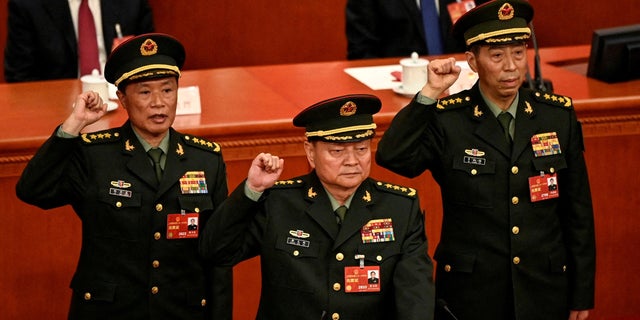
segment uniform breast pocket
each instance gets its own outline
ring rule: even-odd
[[[301,238],[290,236],[281,235],[276,238],[274,257],[266,267],[274,271],[270,280],[272,285],[301,292],[312,292],[317,289],[309,285],[314,282],[317,277],[323,274],[324,270],[323,262],[319,261],[319,255],[322,244],[315,240],[311,240],[308,238]]]
[[[394,241],[389,242],[375,243],[364,243],[359,246],[358,251],[360,254],[364,255],[365,265],[380,265],[383,272],[384,271],[393,271],[397,262],[401,255],[400,246]]]
[[[559,171],[567,168],[566,160],[562,154],[557,155],[546,156],[534,158],[532,161],[533,166],[536,173],[540,172],[549,173],[553,174],[559,172]]]
[[[495,169],[496,165],[494,161],[489,159],[465,156],[453,159],[451,174],[446,179],[446,183],[445,196],[448,200],[461,205],[484,208],[490,208],[492,205],[492,195],[494,190],[495,178]]]
[[[97,204],[88,204],[88,206],[96,206],[95,210],[91,210],[90,214],[84,215],[83,220],[90,233],[97,236],[106,237],[123,240],[136,240],[136,237],[139,233],[141,214],[141,195],[133,190],[125,195],[114,195],[107,192],[101,192]]]
[[[286,254],[295,259],[314,258],[318,258],[320,245],[307,239],[290,236],[278,236],[276,240],[275,248],[279,251]]]
[[[472,253],[463,253],[451,251],[442,250],[439,246],[434,254],[434,258],[437,262],[437,266],[439,271],[443,271],[446,273],[456,272],[467,273],[472,273],[473,271],[476,260],[476,255]]]
[[[186,212],[193,212],[198,213],[206,211],[211,211],[214,209],[212,201],[210,195],[182,195],[178,196],[178,200],[180,208]]]

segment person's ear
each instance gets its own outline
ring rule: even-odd
[[[466,51],[465,54],[468,64],[473,71],[477,73],[477,61],[474,53],[470,51]]]
[[[304,143],[304,147],[308,162],[311,167],[311,168],[315,169],[315,162],[314,158],[315,154],[314,151],[314,147],[313,143],[309,142],[310,141],[305,141]]]
[[[122,91],[118,90],[117,89],[116,94],[120,103],[125,110],[127,109],[126,95]]]

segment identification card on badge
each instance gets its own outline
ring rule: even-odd
[[[351,267],[345,267],[345,292],[348,293],[373,292],[380,292],[381,287],[380,278],[380,271],[379,266],[366,266],[362,267],[356,266]]]
[[[557,174],[543,174],[538,176],[534,176],[529,178],[529,184],[531,200],[533,202],[541,201],[549,199],[558,198],[559,196],[559,192],[557,180]]]
[[[199,213],[190,213],[188,214],[168,214],[167,219],[167,239],[178,239],[197,238],[199,233]]]
[[[473,0],[461,0],[463,1],[458,1],[448,4],[447,8],[453,24],[465,13],[469,11],[475,7],[475,1]]]

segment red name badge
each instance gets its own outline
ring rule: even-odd
[[[373,292],[380,292],[381,286],[379,266],[365,266],[363,267],[356,266],[352,267],[345,267],[345,292],[348,293]]]
[[[529,178],[529,184],[531,200],[533,202],[541,201],[545,200],[559,197],[559,192],[557,180],[557,174],[546,174],[535,176]]]
[[[199,213],[191,213],[189,214],[168,214],[167,219],[167,239],[176,239],[197,238],[200,226],[199,225]]]

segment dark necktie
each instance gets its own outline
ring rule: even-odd
[[[93,16],[88,5],[88,0],[82,0],[78,12],[78,51],[80,63],[80,76],[91,74],[93,69],[100,70],[98,46],[95,25]]]
[[[512,115],[508,112],[501,112],[497,117],[497,118],[503,129],[506,142],[510,145],[511,145],[512,140],[510,135],[509,130],[510,123],[512,119]]]
[[[158,183],[161,181],[162,175],[163,173],[160,161],[163,151],[159,148],[151,148],[148,152],[149,157],[153,160],[155,173]]]
[[[440,21],[436,6],[434,0],[421,0],[421,8],[423,20],[423,25],[426,39],[427,47],[429,55],[435,55],[444,53],[443,48],[442,38],[440,28]]]
[[[335,211],[336,216],[336,220],[339,225],[341,225],[344,220],[345,216],[347,212],[347,207],[343,205],[343,206],[338,207]]]

